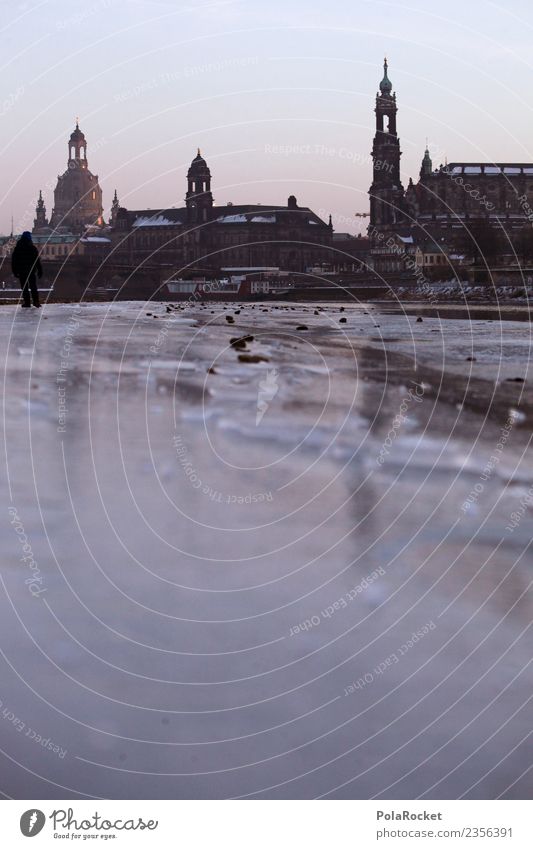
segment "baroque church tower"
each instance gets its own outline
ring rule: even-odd
[[[64,228],[75,233],[81,233],[89,226],[103,226],[102,192],[98,182],[98,176],[92,174],[88,167],[86,139],[77,122],[68,142],[68,157],[67,170],[59,176],[54,195],[54,207],[50,221],[50,226],[55,229]]]
[[[396,94],[392,92],[392,84],[388,77],[388,65],[385,57],[384,64],[384,75],[379,87],[375,105],[376,129],[372,150],[373,166],[373,181],[369,191],[370,199],[370,226],[381,232],[394,231],[403,220],[403,207],[404,191],[400,178],[400,146],[396,126],[397,107],[396,102]]]
[[[34,220],[34,232],[38,232],[38,231],[48,227],[48,221],[46,217],[46,209],[42,195],[42,190],[40,190],[38,199],[36,207],[36,216]]]
[[[111,227],[115,227],[117,222],[118,214],[120,208],[120,204],[117,193],[116,188],[115,190],[111,209],[111,213],[109,221]]]
[[[201,155],[200,149],[198,147],[198,153],[192,162],[187,175],[187,179],[188,187],[185,199],[186,203],[188,223],[193,224],[198,224],[209,221],[212,215],[213,201],[213,197],[211,191],[211,175],[210,170],[205,160]]]

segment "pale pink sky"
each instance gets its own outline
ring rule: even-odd
[[[212,170],[215,202],[284,203],[290,193],[322,215],[332,212],[335,229],[355,232],[367,224],[353,213],[368,211],[367,191],[371,181],[370,151],[374,129],[374,100],[385,52],[389,60],[389,74],[398,97],[403,183],[418,173],[427,135],[437,166],[446,155],[449,160],[532,161],[531,43],[533,36],[533,10],[526,0],[499,3],[420,0],[410,3],[343,0],[300,2],[165,2],[154,0],[88,0],[84,5],[58,0],[33,0],[13,6],[2,3],[2,124],[0,182],[0,232],[9,233],[13,214],[15,232],[32,226],[37,191],[42,188],[49,214],[53,204],[53,186],[66,165],[67,141],[77,114],[87,138],[90,170],[99,175],[107,218],[115,186],[124,205],[134,207],[182,206],[187,168],[199,145]]]

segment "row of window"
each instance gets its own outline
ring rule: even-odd
[[[447,257],[442,254],[431,254],[423,256],[423,265],[445,264],[447,261]]]
[[[44,257],[49,256],[65,256],[75,252],[76,249],[72,250],[73,246],[71,245],[66,245],[44,244],[39,247],[40,255]]]

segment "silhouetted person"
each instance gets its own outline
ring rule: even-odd
[[[18,241],[12,253],[12,269],[13,273],[19,280],[21,285],[23,301],[22,307],[31,308],[30,292],[34,307],[40,307],[39,296],[36,281],[36,274],[40,279],[43,273],[38,251],[32,241],[32,237],[30,232],[24,231]]]

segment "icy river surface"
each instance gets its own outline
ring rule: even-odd
[[[522,798],[531,796],[531,527],[533,496],[529,364],[530,322],[493,318],[431,316],[371,305],[257,303],[172,306],[125,302],[112,304],[50,304],[39,311],[0,307],[3,372],[2,545],[0,601],[0,791],[12,798]]]

